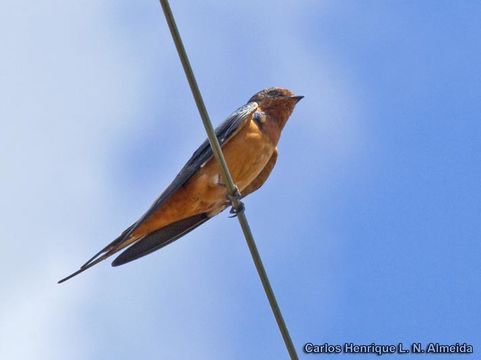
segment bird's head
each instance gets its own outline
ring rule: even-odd
[[[260,91],[250,98],[248,102],[256,102],[261,110],[279,121],[279,125],[283,127],[288,118],[294,109],[295,105],[305,96],[297,96],[287,89],[276,87],[272,87]]]

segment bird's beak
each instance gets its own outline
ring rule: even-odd
[[[304,98],[304,96],[290,96],[290,98],[295,100],[296,103],[300,101],[300,100]]]

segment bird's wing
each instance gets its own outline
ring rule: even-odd
[[[124,251],[112,262],[112,266],[119,266],[149,254],[167,245],[185,235],[211,218],[206,213],[202,213],[170,224],[148,235],[132,245]]]
[[[146,219],[153,213],[157,211],[166,201],[199,170],[201,166],[213,157],[213,151],[207,138],[194,153],[172,182],[159,197],[141,218],[125,233],[124,238],[128,237]],[[228,117],[221,125],[216,128],[215,132],[221,146],[234,136],[241,128],[251,120],[253,114],[258,106],[254,101],[239,108]]]
[[[67,280],[105,259],[126,246],[125,244],[129,238],[130,234],[158,209],[183,185],[196,173],[202,165],[213,157],[213,153],[209,141],[205,140],[201,145],[194,153],[172,182],[139,220],[123,231],[121,235],[101,250],[85,263],[78,271],[59,281],[59,283]],[[252,116],[258,106],[256,102],[251,102],[239,108],[228,117],[215,131],[220,144],[223,145],[228,141],[246,124],[252,119]],[[166,237],[175,228],[170,228],[166,231],[153,237],[143,237],[147,241],[132,250],[132,255],[135,251],[135,259],[177,239],[207,220],[203,220],[202,222],[188,225],[185,232],[180,232],[177,222],[176,234],[171,236],[170,241]],[[147,244],[150,244],[155,238],[161,245],[139,256],[137,251]],[[115,265],[120,265],[121,258]],[[121,263],[123,263],[134,260],[132,259]]]

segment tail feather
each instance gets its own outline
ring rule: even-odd
[[[117,250],[115,251],[119,251],[124,247],[118,248],[117,249],[117,245],[121,244],[128,236],[130,232],[134,227],[137,223],[134,223],[126,229],[114,240],[97,253],[89,259],[86,263],[82,265],[80,269],[86,269],[88,268],[90,263],[94,262],[94,260],[102,254],[112,251],[115,247]],[[102,260],[106,258],[107,257],[102,257]],[[109,256],[113,254],[112,252]],[[98,263],[96,261],[95,264]]]
[[[76,271],[68,276],[58,281],[58,284],[62,283],[83,272],[93,266],[104,260],[115,253],[115,252],[119,251],[129,244],[122,245],[128,237],[131,230],[137,223],[132,224],[132,225],[122,232],[123,233],[106,246],[92,257]]]
[[[136,225],[134,224],[128,228],[118,237],[91,258],[76,271],[68,276],[58,281],[59,284],[64,282],[81,273],[121,250],[127,246],[131,245],[113,261],[112,266],[118,266],[134,260],[146,255],[176,240],[194,229],[210,218],[205,214],[199,214],[179,221],[166,226],[165,227],[137,240],[132,246],[133,239],[129,237],[131,229]]]
[[[93,266],[104,260],[113,254],[113,252],[108,252],[93,261],[91,261],[86,264],[81,266],[81,268],[73,273],[62,279],[58,281],[58,284],[60,284],[83,272]]]

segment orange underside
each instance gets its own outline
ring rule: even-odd
[[[215,214],[224,209],[227,204],[225,187],[218,182],[222,182],[216,160],[212,158],[182,187],[167,200],[165,204],[144,221],[131,235],[134,239],[150,233],[172,223],[200,213],[206,213]],[[247,125],[242,128],[239,132],[223,146],[223,153],[235,182],[241,193],[254,180],[265,167],[275,149],[275,145],[260,131],[254,122],[250,121]]]

